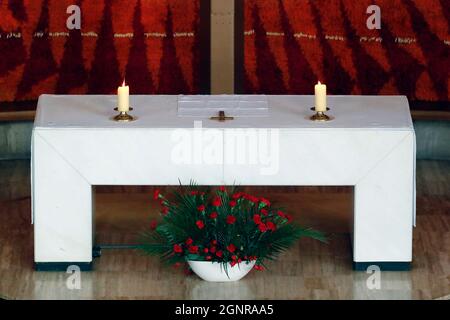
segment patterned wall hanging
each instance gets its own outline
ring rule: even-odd
[[[162,93],[167,94],[190,93],[198,93],[202,91],[205,68],[201,67],[204,54],[201,47],[202,32],[200,21],[201,16],[200,9],[202,0],[101,0],[97,1],[83,0],[0,0],[0,83],[0,102],[15,102],[35,100],[43,93],[72,94],[113,94],[124,78],[130,84],[132,93],[141,94]],[[66,22],[70,15],[66,10],[72,3],[81,7],[81,30],[69,30],[66,26]]]
[[[357,0],[242,0],[244,23],[244,45],[243,92],[252,93],[295,94],[312,94],[313,84],[320,80],[327,83],[330,94],[406,95],[416,107],[421,102],[434,102],[441,108],[448,108],[449,95],[450,45],[450,0]],[[369,30],[366,23],[369,16],[366,12],[367,8],[375,3],[381,10],[381,29]]]

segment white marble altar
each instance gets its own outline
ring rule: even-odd
[[[412,260],[412,235],[415,216],[415,137],[407,99],[399,96],[330,96],[328,100],[334,120],[325,124],[308,121],[314,101],[314,96],[267,96],[269,111],[264,117],[240,116],[231,121],[221,122],[211,120],[207,117],[178,116],[178,96],[132,96],[131,102],[137,121],[129,123],[115,123],[111,119],[116,101],[116,96],[68,96],[42,95],[39,100],[32,141],[33,219],[35,231],[35,261],[38,269],[45,270],[76,263],[89,266],[92,261],[93,235],[93,185],[175,185],[195,179],[199,184],[218,185],[315,185],[330,186],[337,185],[354,186],[353,257],[356,268],[360,269],[369,264],[379,264],[385,269],[406,268]]]

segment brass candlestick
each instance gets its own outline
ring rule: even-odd
[[[119,112],[119,114],[114,117],[113,120],[117,122],[130,122],[136,120],[136,118],[132,116],[126,111],[119,111],[117,107],[114,110]],[[132,111],[133,109],[134,108],[129,108],[129,111]]]
[[[313,121],[324,122],[333,120],[334,118],[330,116],[326,115],[324,111],[317,111],[314,107],[310,109],[313,111],[316,111],[316,113],[312,116],[309,119]],[[326,111],[329,111],[330,109],[331,108],[326,108]]]

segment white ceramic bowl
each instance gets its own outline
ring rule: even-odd
[[[227,267],[227,272],[225,272],[224,267],[222,263],[203,261],[188,261],[189,265],[193,271],[195,273],[202,279],[206,281],[215,282],[226,282],[237,281],[241,279],[251,271],[255,264],[255,261],[248,262],[243,262],[236,264],[233,268],[228,262]]]

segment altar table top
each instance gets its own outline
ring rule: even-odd
[[[131,96],[131,104],[134,109],[131,114],[139,119],[130,123],[117,123],[110,119],[117,113],[113,110],[117,102],[117,97],[113,95],[42,95],[39,100],[35,124],[35,128],[42,129],[74,129],[149,128],[192,128],[194,120],[202,120],[202,128],[268,128],[291,129],[349,129],[402,130],[409,131],[413,130],[413,126],[407,98],[403,96],[328,96],[328,104],[331,109],[327,114],[336,118],[332,121],[324,123],[313,122],[308,119],[314,112],[310,110],[314,103],[314,96],[282,95],[268,95],[269,111],[268,116],[255,116],[237,117],[233,120],[224,122],[212,121],[207,117],[201,117],[179,116],[177,110],[178,95],[139,95]]]

